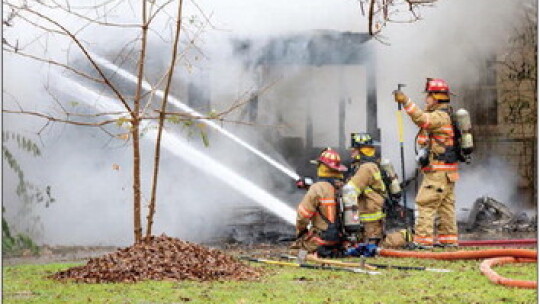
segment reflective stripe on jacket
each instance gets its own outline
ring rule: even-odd
[[[430,153],[429,157],[430,161],[430,165],[421,169],[424,171],[458,171],[458,163],[448,163],[438,160],[438,156],[444,154],[447,148],[453,147],[455,136],[450,115],[444,110],[449,107],[445,104],[440,104],[432,111],[424,111],[421,109],[409,99],[404,106],[405,110],[415,124],[421,128],[418,137],[417,142],[421,147],[429,146]]]
[[[364,194],[368,194],[374,191],[379,194],[383,194],[386,192],[386,188],[382,180],[382,176],[380,171],[378,167],[375,163],[368,162],[361,165],[358,169],[355,174],[350,180],[347,184],[353,186],[356,192],[357,196]]]
[[[365,222],[376,221],[380,220],[385,217],[385,214],[383,212],[379,211],[378,212],[367,214],[361,214],[359,217],[361,221]]]
[[[347,184],[353,188],[357,197],[357,201],[359,209],[359,214],[360,220],[364,222],[369,221],[376,221],[381,219],[385,216],[382,212],[382,208],[385,199],[383,195],[386,195],[386,189],[378,165],[372,162],[367,162],[360,165],[354,176],[350,180]]]
[[[297,209],[296,227],[298,232],[305,229],[310,223],[315,230],[322,231],[327,229],[328,225],[324,220],[319,213],[320,211],[330,222],[334,222],[336,218],[336,212],[335,189],[330,183],[324,181],[313,183],[300,203]]]

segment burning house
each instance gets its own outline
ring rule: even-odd
[[[210,72],[201,73],[203,80],[208,83],[210,90],[201,90],[196,86],[188,85],[188,99],[191,106],[209,110],[223,95],[219,94],[222,79],[226,74],[228,79],[236,79],[232,86],[230,82],[227,88],[236,87],[238,91],[257,88],[248,98],[237,119],[256,125],[271,125],[275,127],[263,129],[260,134],[297,173],[304,176],[313,176],[314,168],[308,162],[324,148],[331,147],[338,150],[345,159],[348,155],[350,132],[369,131],[376,140],[380,140],[380,132],[377,120],[377,106],[375,56],[371,46],[369,34],[361,33],[341,32],[325,30],[275,37],[262,41],[255,39],[232,39],[232,52],[235,58],[240,58],[235,67],[217,62],[213,63]],[[231,231],[240,239],[262,240],[267,236],[273,239],[292,231],[278,224],[279,220],[258,207],[240,208]],[[284,198],[293,208],[297,201],[298,194]],[[292,188],[293,180],[289,182],[290,192],[302,192]]]
[[[194,107],[209,110],[213,105],[221,102],[224,78],[229,79],[227,90],[233,87],[239,95],[248,90],[255,92],[250,95],[246,104],[238,115],[237,119],[257,125],[271,125],[275,127],[263,130],[264,136],[299,174],[312,174],[313,167],[308,167],[308,161],[322,149],[329,146],[346,153],[350,132],[366,131],[371,133],[375,139],[380,140],[380,131],[377,122],[377,106],[375,62],[376,58],[371,46],[369,34],[361,33],[341,32],[325,30],[275,37],[266,40],[236,38],[232,40],[232,52],[234,57],[239,59],[233,67],[230,62],[212,62],[209,71],[202,72],[195,78],[207,84],[208,90],[201,89],[199,85],[187,85],[187,101]]]

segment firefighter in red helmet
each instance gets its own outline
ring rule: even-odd
[[[337,201],[336,198],[337,191],[343,186],[343,172],[347,170],[346,166],[341,165],[341,160],[339,154],[331,148],[323,150],[317,160],[311,162],[317,164],[317,175],[318,181],[309,187],[309,189],[300,203],[297,209],[296,230],[297,239],[291,248],[296,249],[303,249],[310,253],[316,252],[319,257],[334,257],[338,256],[342,253],[341,242],[341,236],[338,225]]]
[[[458,246],[458,235],[455,212],[455,197],[454,192],[455,182],[459,179],[457,151],[455,149],[454,141],[456,140],[451,118],[451,110],[449,103],[451,94],[447,82],[441,79],[428,78],[426,84],[425,110],[421,109],[401,91],[394,91],[395,102],[403,104],[405,110],[412,120],[420,129],[417,142],[425,153],[419,153],[418,161],[424,176],[422,183],[416,198],[416,202],[419,213],[415,227],[414,244],[416,248],[425,249],[432,248],[434,244],[446,246]],[[434,235],[434,220],[438,213],[440,217],[440,222],[437,228],[438,235]]]

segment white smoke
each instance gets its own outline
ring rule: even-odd
[[[489,196],[505,204],[518,214],[525,210],[523,208],[526,204],[518,200],[523,198],[517,195],[518,174],[512,170],[508,163],[497,157],[491,157],[469,167],[469,166],[464,167],[460,174],[461,178],[456,185],[456,211],[459,218],[464,219],[468,214],[468,209],[472,207],[477,198],[484,196]]]
[[[453,104],[462,104],[463,93],[459,90],[462,86],[473,84],[478,80],[482,65],[495,54],[503,51],[519,23],[519,13],[525,4],[531,5],[532,1],[497,1],[481,0],[477,1],[454,0],[450,1],[438,1],[435,8],[423,10],[423,19],[413,24],[396,24],[388,26],[384,33],[392,46],[379,45],[377,49],[379,106],[378,118],[382,131],[383,151],[395,164],[399,164],[400,160],[395,112],[397,107],[393,100],[392,91],[396,89],[399,82],[408,85],[402,90],[418,105],[424,106],[424,87],[426,77],[444,78],[449,83],[451,90],[458,95],[451,100]],[[473,169],[464,164],[460,165],[464,169],[461,174],[462,178],[457,184],[456,195],[456,205],[462,207],[470,207],[476,198],[484,194],[491,194],[504,203],[513,203],[512,198],[517,190],[517,178],[501,159],[496,158],[502,156],[493,151],[493,158],[475,159]],[[414,138],[418,129],[403,111],[405,123],[405,144],[406,174],[410,177],[415,167],[414,158]],[[506,172],[494,176],[496,172]]]
[[[44,226],[44,235],[33,234],[40,243],[65,244],[95,244],[104,245],[127,244],[131,238],[132,205],[131,200],[131,147],[128,143],[112,139],[95,129],[56,125],[48,128],[40,139],[44,144],[42,157],[30,160],[21,158],[27,178],[39,184],[52,186],[52,195],[57,201],[47,209],[39,205],[34,208]],[[227,229],[228,221],[235,208],[254,204],[250,199],[236,193],[224,183],[201,172],[189,162],[180,161],[167,152],[163,152],[154,233],[164,232],[190,240],[206,240],[215,238]],[[6,91],[17,94],[8,104],[12,110],[20,103],[26,110],[33,110],[57,115],[61,113],[45,91],[41,83],[46,83],[50,90],[73,112],[84,110],[83,103],[100,103],[100,99],[86,100],[92,96],[73,94],[73,88],[67,85],[46,66],[42,70],[36,69],[40,64],[13,56],[9,56],[7,66],[10,71],[19,71],[9,80]],[[249,179],[268,188],[273,188],[275,175],[283,177],[279,170],[269,168],[245,149],[224,140],[217,134],[207,129],[211,144],[209,148],[201,148],[221,162],[233,165]],[[79,34],[86,40],[99,42],[90,48],[112,53],[119,50],[131,37],[127,35],[119,35],[113,30],[110,35],[99,35],[98,31],[89,28]],[[154,81],[163,75],[164,70],[158,71],[167,65],[168,52],[160,45],[167,45],[154,36],[150,41],[148,71]],[[142,146],[143,203],[147,202],[153,150],[153,145],[146,142]],[[224,97],[221,104],[215,104],[217,112],[227,108],[245,92],[245,87]],[[23,117],[30,135],[45,123],[39,119]],[[8,192],[8,216],[18,208],[13,190],[13,183],[7,182],[11,186]],[[47,46],[44,56],[59,53],[67,42]],[[31,89],[21,87],[28,71],[36,78]],[[9,116],[7,125],[16,131],[22,121],[15,116]],[[176,80],[180,89],[189,74],[181,71]],[[80,55],[76,49],[71,54],[73,62],[81,67]],[[172,126],[171,130],[186,137],[188,132],[181,127]],[[195,128],[195,134],[191,139],[195,146],[203,146]],[[200,67],[188,61],[187,55],[180,65],[180,70],[191,64],[196,68]],[[251,135],[253,146],[261,145],[260,137]],[[10,223],[19,220],[32,221],[27,214],[26,218],[10,217]],[[247,131],[226,125],[234,131],[245,135]],[[263,151],[276,159],[275,150]],[[133,18],[121,18],[123,22],[134,22]],[[146,203],[143,207],[143,215],[147,212]],[[106,88],[102,94],[110,95]],[[290,177],[285,177],[290,187]],[[30,223],[20,223],[22,227]],[[107,44],[107,48],[99,47]],[[283,158],[277,157],[283,163]]]
[[[43,156],[39,158],[21,157],[27,178],[37,184],[50,185],[56,201],[49,209],[37,204],[35,210],[44,225],[44,235],[39,241],[43,243],[116,245],[130,243],[132,236],[131,146],[127,143],[111,139],[96,130],[56,124],[41,135]],[[386,46],[374,41],[367,42],[376,49],[377,71],[378,122],[381,129],[384,155],[390,158],[399,173],[399,150],[395,117],[396,106],[390,95],[398,83],[407,83],[405,91],[420,104],[425,77],[439,77],[447,79],[453,89],[476,77],[477,67],[473,64],[505,45],[508,32],[512,29],[514,14],[522,1],[456,0],[448,1],[440,0],[436,7],[423,10],[424,20],[411,24],[390,25],[383,32],[392,46]],[[211,68],[212,106],[216,111],[225,109],[251,89],[260,85],[255,72],[244,64],[247,58],[238,58],[231,49],[230,38],[249,37],[254,44],[254,49],[283,34],[306,33],[313,30],[365,32],[367,21],[361,15],[358,2],[353,0],[255,1],[204,1],[196,2],[215,25],[197,36],[193,30],[183,33],[183,43],[194,38],[197,45],[181,60],[175,79],[175,96],[186,101],[185,88],[188,81],[206,69]],[[249,200],[170,154],[163,152],[155,230],[190,240],[205,240],[213,238],[219,231],[227,228],[228,215],[236,205],[250,205]],[[317,69],[285,65],[283,75],[271,75],[267,81],[283,80],[275,86],[291,88],[280,91],[271,89],[261,99],[268,110],[258,112],[272,127],[223,124],[225,128],[256,146],[280,162],[286,164],[287,155],[279,155],[273,147],[272,134],[285,130],[272,109],[278,109],[278,102],[294,103],[300,99],[327,93],[338,81],[332,77],[320,85],[312,81]],[[301,192],[289,193],[290,178],[263,163],[245,150],[210,131],[210,148],[201,148],[215,158],[235,168],[255,183],[275,192],[292,206],[298,203]],[[16,96],[17,100],[28,109],[58,114],[59,110],[44,90],[51,67],[5,53],[4,60],[4,91]],[[84,41],[89,41],[93,50],[114,59],[121,48],[137,37],[138,32],[114,27],[105,30],[98,26],[89,26],[79,33]],[[171,38],[171,20],[158,18],[155,30],[150,36],[148,60],[148,80],[153,83],[164,74],[170,54],[170,41],[159,36]],[[33,45],[32,51],[43,52],[60,60],[70,59],[80,64],[80,52],[63,38]],[[483,182],[487,173],[472,173],[467,169],[458,185],[458,205],[465,206],[480,194],[467,186]],[[29,136],[39,130],[44,121],[24,116],[4,115],[4,128],[20,131]],[[19,21],[5,31],[5,39],[24,45],[37,35]],[[111,13],[109,21],[132,23],[138,22],[138,3],[120,6]],[[514,177],[496,179],[490,179],[491,193],[503,202],[515,188]],[[417,129],[405,116],[407,175],[414,168],[412,142]],[[143,145],[143,189],[149,190],[153,145]],[[8,214],[18,207],[12,190],[13,180],[5,169],[4,192]],[[365,131],[365,116],[362,107],[351,108],[358,122],[347,122],[347,130]],[[338,105],[311,103],[314,117],[324,117]],[[365,91],[364,82],[347,76],[342,82],[348,88]],[[288,112],[288,126],[305,119],[304,109]],[[189,1],[184,12],[186,16],[198,15],[198,20],[206,20]],[[59,13],[53,15],[73,26],[81,22]],[[127,66],[133,71],[136,54],[128,51]],[[331,146],[337,143],[336,136],[320,133]],[[57,88],[69,91],[70,87],[62,88],[60,79],[49,79]],[[14,107],[13,99],[4,94],[4,106]],[[196,133],[191,139],[194,145],[202,146]],[[314,127],[323,130],[320,121],[314,121]],[[166,9],[170,16],[174,15],[174,6]],[[340,76],[340,70],[336,68],[332,75]],[[292,92],[291,95],[280,95],[275,92]],[[148,190],[144,190],[144,199],[148,200]],[[119,165],[120,170],[113,170],[113,164]],[[237,118],[240,113],[234,112],[231,117]],[[70,50],[70,58],[65,55],[65,50]],[[364,104],[366,99],[358,99],[359,104]],[[68,102],[78,100],[69,96]]]

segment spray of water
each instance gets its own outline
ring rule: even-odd
[[[163,130],[162,141],[162,146],[170,152],[188,162],[202,171],[211,175],[221,180],[239,192],[245,195],[287,222],[293,225],[295,224],[296,213],[292,208],[266,191],[251,182],[217,161],[197,150],[187,142],[176,135]],[[83,96],[101,99],[98,104],[90,104],[97,109],[106,112],[120,112],[124,110],[113,99],[101,96],[92,90],[71,79],[66,78],[63,84],[75,90]],[[158,131],[154,128],[147,128],[149,131],[144,138],[155,138]],[[151,122],[145,122],[144,128],[148,127]],[[82,97],[82,101],[88,100]]]
[[[213,121],[205,119],[201,119],[204,123],[236,142],[261,158],[294,180],[298,180],[300,178],[298,174],[287,168],[259,150],[255,148],[235,135],[224,129]],[[94,53],[91,53],[95,60],[95,61],[126,79],[134,83],[137,83],[137,79],[134,75],[130,73],[104,58]],[[173,96],[169,96],[170,103],[191,115],[196,116],[204,116],[185,104]],[[151,84],[143,80],[143,88],[147,90],[152,90]],[[164,93],[162,90],[154,90],[157,96],[162,98]]]

